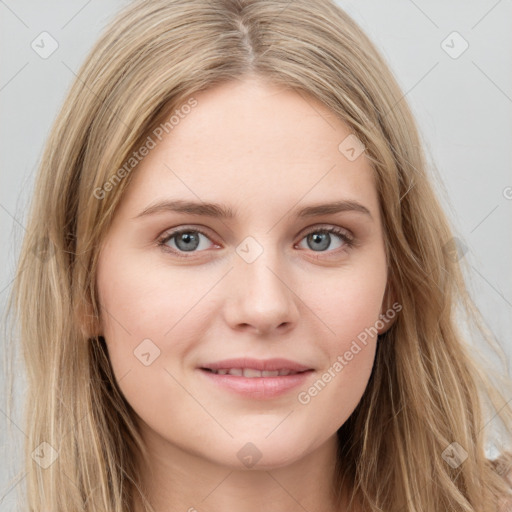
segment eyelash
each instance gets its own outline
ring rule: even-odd
[[[194,256],[184,256],[185,252],[183,251],[177,251],[166,245],[168,241],[177,236],[184,233],[200,233],[211,241],[210,236],[202,230],[198,228],[184,228],[165,233],[157,242],[158,246],[165,252],[167,252],[182,258],[190,258]],[[355,244],[355,239],[349,236],[346,232],[340,228],[332,226],[313,229],[303,235],[301,241],[309,235],[313,233],[326,233],[338,235],[344,243],[344,247],[338,249],[333,251],[318,251],[319,256],[324,253],[328,254],[351,249]],[[193,255],[196,251],[190,251]],[[197,251],[198,252],[205,252],[203,251]]]

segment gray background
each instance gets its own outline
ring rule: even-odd
[[[469,2],[460,0],[395,0],[383,2],[378,0],[338,1],[361,25],[381,50],[395,74],[417,119],[429,159],[437,165],[443,184],[438,185],[442,200],[456,228],[456,235],[465,246],[464,260],[469,266],[469,286],[489,325],[512,362],[510,335],[512,329],[512,170],[512,31],[512,2],[508,0],[482,0]],[[79,66],[106,23],[127,0],[54,1],[0,0],[0,224],[2,263],[0,270],[0,304],[3,308],[13,278],[16,256],[23,233],[24,217],[36,170],[49,129]],[[2,460],[7,461],[11,450],[20,451],[24,438],[21,426],[21,411],[7,418],[4,391],[0,405],[0,431],[2,435]],[[0,468],[0,511],[15,510],[14,499],[21,480],[11,480],[20,466],[16,458]],[[30,45],[44,31],[50,33],[60,46],[51,56],[43,60]],[[20,409],[24,386],[20,382],[15,393]],[[465,40],[469,47],[459,55]],[[13,429],[13,437],[7,431],[8,423]]]

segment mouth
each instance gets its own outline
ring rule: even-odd
[[[284,369],[269,371],[271,370],[260,370],[252,368],[226,368],[222,369],[200,368],[201,370],[218,375],[229,375],[238,377],[253,378],[262,378],[286,376],[304,373],[312,371],[312,370],[297,371],[290,369]]]
[[[311,369],[298,371],[285,368],[278,370],[261,370],[250,368],[222,368],[214,369],[202,367],[198,368],[199,374],[204,376],[206,384],[210,389],[212,385],[219,390],[248,400],[269,400],[289,397],[292,391],[300,387],[305,388],[315,371]]]

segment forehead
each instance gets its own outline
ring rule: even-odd
[[[173,130],[168,147],[182,150],[199,162],[213,155],[225,163],[234,158],[238,161],[256,163],[260,161],[269,164],[274,158],[277,165],[283,160],[295,162],[318,160],[323,154],[327,158],[337,156],[339,140],[350,133],[349,128],[321,103],[309,95],[255,79],[248,79],[241,82],[230,82],[199,93],[194,96],[198,104]]]
[[[344,198],[358,200],[377,201],[371,165],[363,153],[357,158],[349,159],[343,149],[347,137],[352,137],[350,128],[321,103],[309,95],[255,79],[225,83],[193,95],[197,105],[180,116],[179,120],[161,140],[155,139],[156,145],[137,166],[125,200],[131,203],[143,203],[168,194],[185,198],[226,203],[242,208],[280,203],[291,205],[305,197],[311,202]],[[251,203],[260,198],[260,204]]]

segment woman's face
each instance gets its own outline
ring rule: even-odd
[[[137,414],[143,435],[164,449],[172,447],[224,466],[270,468],[290,464],[330,441],[360,401],[371,373],[377,341],[374,326],[384,331],[378,315],[385,312],[386,261],[378,198],[369,162],[346,126],[313,98],[254,80],[225,84],[193,96],[195,107],[182,109],[168,135],[162,130],[152,134],[153,146],[139,164],[101,247],[97,280],[101,308],[101,328],[119,387]],[[244,371],[250,369],[308,371],[291,376]],[[232,374],[212,374],[211,368],[234,369]],[[247,361],[221,362],[241,358]]]

